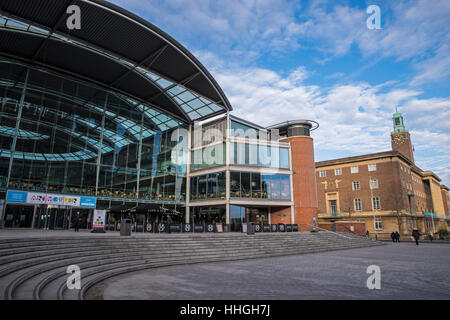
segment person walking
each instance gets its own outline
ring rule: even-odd
[[[419,240],[420,234],[418,230],[417,229],[413,229],[412,234],[412,236],[416,243],[416,245],[419,245]]]
[[[370,233],[369,232],[367,229],[365,234],[366,236],[366,238],[369,238]]]
[[[392,232],[390,236],[392,240],[392,242],[396,242],[396,239],[395,232]]]
[[[74,217],[74,226],[75,232],[78,232],[79,230],[80,225],[81,221],[80,213],[81,212],[77,211]]]
[[[398,231],[396,231],[395,234],[396,242],[400,242],[400,235]]]
[[[170,235],[171,231],[171,228],[172,220],[170,216],[171,215],[167,215],[167,224],[168,232]]]

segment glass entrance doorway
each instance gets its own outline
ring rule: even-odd
[[[70,213],[71,208],[63,207],[54,208],[50,207],[49,209],[48,216],[48,229],[60,230],[64,229],[68,229]]]
[[[239,206],[232,205],[230,208],[230,230],[233,232],[242,232],[242,226],[244,223],[251,222],[258,224],[268,224],[269,222],[268,217],[269,219],[269,209],[261,207],[262,208],[254,208]]]
[[[16,205],[12,205],[8,204],[6,208],[4,226],[6,228],[32,228],[32,223],[34,206]]]

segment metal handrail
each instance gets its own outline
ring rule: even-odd
[[[314,229],[318,229],[324,231],[329,232],[331,233],[345,238],[348,239],[352,240],[352,238],[350,237],[348,237],[339,233],[322,228],[308,224],[300,224],[300,226],[308,226]]]

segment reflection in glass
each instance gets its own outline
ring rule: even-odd
[[[256,166],[278,168],[289,169],[289,149],[285,148],[263,145],[236,143],[230,143],[230,163],[237,165]]]
[[[185,180],[186,165],[178,165],[172,162],[171,151],[177,148],[177,139],[172,140],[172,133],[179,127],[187,128],[184,123],[120,94],[105,90],[92,84],[57,74],[49,70],[28,68],[19,62],[2,58],[0,64],[0,183],[3,187],[34,191],[115,198],[145,199],[171,201],[183,201],[185,191],[181,187]],[[17,127],[19,136],[15,150],[11,150],[15,132],[9,129]],[[13,158],[10,179],[8,183],[9,158]],[[25,92],[23,89],[27,70],[29,70],[29,77]],[[18,118],[21,97],[24,92],[21,117]]]

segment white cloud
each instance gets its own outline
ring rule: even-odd
[[[202,0],[192,1],[170,0],[112,0],[147,19],[179,40],[200,59],[221,85],[235,109],[234,114],[263,125],[268,125],[291,119],[306,118],[320,121],[321,126],[314,134],[318,158],[331,152],[352,155],[390,149],[391,116],[396,106],[403,112],[416,148],[417,163],[425,169],[432,169],[450,184],[448,165],[449,158],[450,98],[420,98],[425,93],[418,86],[431,82],[448,79],[450,72],[450,25],[447,20],[450,15],[450,1],[445,0],[389,1],[381,2],[382,30],[367,30],[365,6],[349,7],[346,2],[314,1],[304,6],[297,1],[279,0],[236,0],[222,1]],[[349,54],[355,46],[362,52],[365,65],[350,76],[351,82],[346,78],[345,86],[342,81],[331,88],[311,84],[310,77],[314,74],[313,65],[300,66],[288,73],[279,72],[256,66],[255,60],[262,56],[282,58],[284,51],[291,52],[303,47],[316,50],[318,54],[311,59],[322,64],[331,64],[335,58]],[[387,58],[394,62],[402,61],[417,71],[402,84],[395,79],[376,85],[355,81],[362,71]],[[342,78],[344,74],[333,69],[333,73],[325,77],[337,79]]]
[[[407,128],[411,132],[417,164],[425,170],[433,170],[442,178],[444,183],[450,184],[450,175],[447,168],[450,157],[450,98],[419,99],[422,92],[405,88],[389,88],[390,83],[373,86],[366,83],[353,83],[345,85],[337,85],[329,89],[314,85],[306,85],[302,82],[309,71],[301,67],[285,75],[267,69],[257,68],[241,68],[235,67],[226,69],[214,68],[210,69],[224,90],[234,108],[233,114],[259,124],[266,126],[293,119],[311,119],[320,122],[320,128],[313,133],[315,144],[317,160],[328,160],[323,157],[331,152],[337,154],[356,155],[390,150],[390,133],[392,129],[392,114],[397,106],[404,116]],[[297,81],[299,71],[301,82]]]

